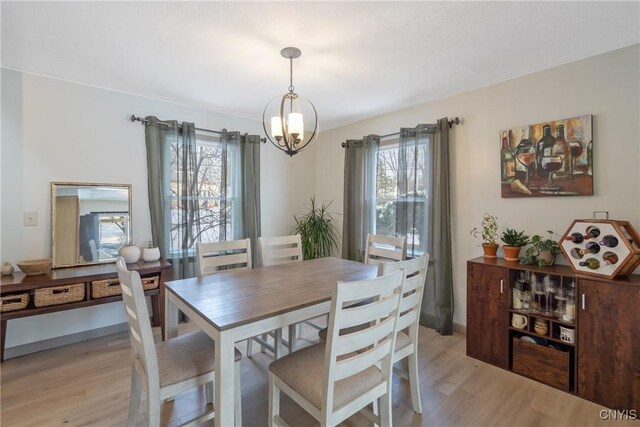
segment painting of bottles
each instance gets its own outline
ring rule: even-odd
[[[500,131],[501,157],[501,198],[523,197],[582,196],[593,195],[593,163],[592,114],[583,116],[528,125]]]

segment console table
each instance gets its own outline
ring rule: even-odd
[[[117,269],[114,263],[57,269],[47,274],[35,276],[28,276],[21,272],[1,277],[0,294],[4,308],[0,315],[1,330],[0,335],[0,361],[4,360],[5,337],[8,320],[120,301],[122,299],[117,281]],[[152,309],[152,325],[161,327],[164,335],[164,282],[171,280],[171,264],[163,260],[152,262],[140,262],[127,265],[128,269],[138,271],[145,284],[145,294],[151,297]],[[19,309],[11,309],[10,304],[21,304]],[[56,297],[61,301],[67,300],[70,302],[56,302]]]

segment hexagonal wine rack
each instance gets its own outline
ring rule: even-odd
[[[640,264],[640,236],[628,221],[588,219],[574,220],[563,236],[560,245],[562,251],[565,257],[575,272],[609,278],[629,276]]]

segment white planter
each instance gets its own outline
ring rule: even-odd
[[[128,264],[137,262],[140,258],[141,253],[140,249],[136,246],[123,246],[119,249],[118,254],[123,257],[126,263]]]
[[[156,261],[160,259],[160,251],[158,247],[147,247],[143,249],[142,257],[145,262],[151,262]]]

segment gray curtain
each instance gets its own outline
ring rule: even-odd
[[[194,276],[193,243],[197,238],[200,212],[197,199],[190,197],[198,192],[198,163],[196,147],[195,124],[184,122],[180,124],[176,121],[161,121],[152,116],[146,118],[145,135],[147,152],[148,188],[153,241],[159,247],[163,258],[172,261],[174,279]],[[177,165],[175,175],[172,180],[172,163]],[[177,240],[171,245],[172,234]]]
[[[146,138],[149,200],[153,241],[160,249],[162,257],[172,262],[174,279],[193,277],[195,273],[194,250],[195,244],[207,230],[216,229],[219,240],[239,239],[249,237],[253,240],[260,235],[260,172],[259,135],[242,135],[238,132],[224,132],[220,141],[223,149],[212,153],[196,146],[195,124],[160,120],[155,117],[147,117],[145,137]],[[209,191],[206,184],[201,190],[199,180],[208,165],[202,163],[213,159],[221,165],[220,183],[219,187],[221,200],[219,206],[198,198],[201,192]],[[236,190],[238,194],[232,194],[232,181]],[[255,249],[253,255],[257,256]]]
[[[360,140],[347,140],[345,145],[344,196],[342,246],[342,258],[362,262],[364,258],[364,252],[367,233],[371,232],[375,218],[375,192],[377,155],[380,141],[380,137],[376,135],[369,135]]]
[[[252,247],[252,264],[258,266],[257,238],[261,235],[260,180],[260,137],[256,135],[240,134],[240,132],[228,132],[224,129],[222,140],[225,145],[225,152],[238,157],[233,160],[236,172],[234,176],[237,181],[236,186],[238,193],[232,203],[236,204],[233,210],[233,240],[250,238]]]
[[[443,335],[452,335],[454,306],[451,237],[450,181],[449,148],[449,129],[448,118],[439,119],[434,130],[434,139],[430,149],[430,186],[432,193],[431,202],[429,206],[429,223],[428,228],[431,232],[429,238],[430,264],[427,285],[432,280],[435,315],[435,319],[432,326]]]

